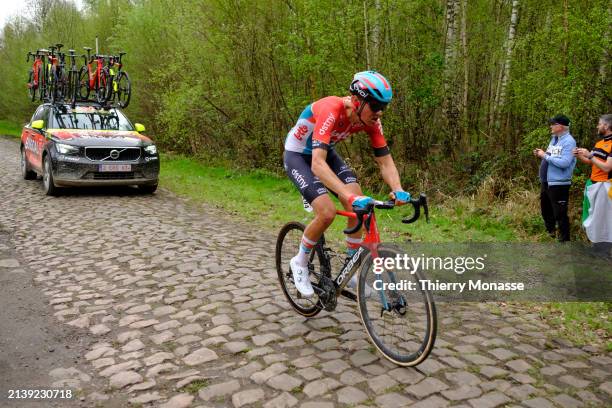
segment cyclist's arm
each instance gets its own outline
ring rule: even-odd
[[[380,168],[382,177],[385,182],[391,189],[391,191],[397,191],[402,190],[400,178],[399,174],[391,155],[388,154],[380,157],[375,157],[375,160]]]
[[[345,185],[337,176],[329,166],[326,161],[327,155],[327,150],[324,148],[314,148],[312,154],[312,163],[311,168],[313,172],[327,188],[337,193],[341,197],[347,200],[352,193],[347,189]]]
[[[386,141],[384,136],[381,122],[378,120],[374,125],[365,129],[369,136],[370,140],[370,144],[373,149],[375,160],[380,168],[382,177],[385,182],[391,189],[391,191],[398,191],[402,190],[399,174],[391,155]]]

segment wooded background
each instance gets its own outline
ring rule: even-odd
[[[490,176],[537,182],[537,162],[530,153],[535,146],[545,148],[550,136],[546,119],[560,112],[572,118],[571,131],[580,146],[591,147],[596,139],[595,128],[599,115],[611,112],[610,55],[611,1],[603,0],[342,0],[85,0],[81,11],[71,2],[62,0],[31,0],[28,12],[7,24],[0,35],[0,117],[25,123],[36,108],[27,98],[26,85],[29,66],[25,53],[59,42],[82,53],[82,46],[93,47],[98,36],[101,53],[127,51],[124,67],[132,78],[133,100],[126,112],[132,120],[143,123],[162,148],[200,157],[226,160],[238,165],[281,171],[284,137],[306,105],[326,95],[345,95],[354,72],[372,68],[384,74],[393,86],[394,98],[383,119],[384,131],[406,185],[433,183],[443,191],[472,191]],[[367,185],[375,171],[366,137],[354,137],[339,146],[340,153],[347,156]],[[496,194],[506,194],[501,186]]]

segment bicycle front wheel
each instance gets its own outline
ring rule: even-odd
[[[292,273],[290,269],[290,259],[298,253],[302,236],[305,228],[303,224],[296,222],[290,222],[284,226],[279,233],[276,246],[276,265],[279,282],[285,296],[292,307],[300,314],[307,317],[312,317],[318,314],[321,310],[321,303],[317,294],[310,298],[306,298],[302,296],[295,286]],[[310,278],[312,282],[317,282],[321,272],[321,266],[324,257],[321,246],[318,242],[311,253],[309,265],[310,272]]]
[[[420,288],[419,281],[426,279],[419,269],[414,274],[412,270],[395,268],[380,270],[376,267],[372,254],[369,252],[359,273],[358,301],[361,319],[371,340],[378,350],[389,360],[401,366],[416,366],[426,359],[434,346],[437,327],[437,318],[435,306],[431,293]],[[404,256],[405,252],[393,246],[381,245],[378,248],[378,258],[382,258],[382,263],[376,262],[376,265],[385,265],[384,260],[390,258],[395,260]]]

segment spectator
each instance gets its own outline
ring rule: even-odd
[[[559,241],[570,241],[570,227],[568,213],[569,192],[572,174],[577,160],[572,153],[577,144],[569,131],[570,119],[564,115],[555,115],[549,122],[552,137],[546,151],[538,148],[533,151],[534,155],[542,160],[539,175],[541,183],[541,192],[540,196],[541,210],[547,232],[554,238],[556,234],[556,225],[559,229]]]
[[[612,114],[607,114],[600,117],[597,128],[598,134],[602,139],[597,142],[592,151],[584,148],[576,148],[573,153],[581,162],[592,165],[591,175],[585,186],[585,197],[583,209],[583,225],[589,239],[597,247],[609,255],[612,248],[612,191],[610,179],[612,178]]]

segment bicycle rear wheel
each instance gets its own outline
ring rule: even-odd
[[[423,274],[419,269],[413,275],[411,270],[394,268],[386,269],[380,274],[374,273],[374,259],[369,252],[359,273],[358,303],[362,321],[371,340],[379,351],[389,360],[401,366],[414,366],[420,364],[426,359],[433,348],[435,342],[437,327],[437,318],[435,306],[431,292],[421,290],[419,281],[425,279]],[[391,258],[395,260],[397,256],[403,257],[405,252],[398,248],[387,245],[379,245],[378,250],[378,257],[384,259]],[[414,282],[414,289],[390,289],[384,284],[393,283],[405,283]],[[371,289],[371,294],[366,294],[366,283]]]
[[[57,97],[58,93],[58,87],[59,85],[57,79],[56,71],[55,67],[53,67],[51,72],[50,73],[47,91],[48,91],[48,96],[49,100],[52,104],[56,102]]]
[[[68,82],[67,99],[70,103],[73,109],[75,107],[77,99],[78,79],[78,73],[75,69],[71,69],[68,73]]]
[[[117,96],[118,105],[122,108],[126,108],[129,104],[131,96],[131,83],[127,72],[121,71],[116,81],[116,90],[114,90]]]
[[[282,290],[291,306],[300,314],[307,317],[312,317],[318,314],[322,310],[317,292],[312,298],[304,298],[295,287],[289,264],[292,257],[298,253],[300,243],[305,227],[303,224],[296,222],[291,222],[283,226],[278,235],[276,247],[276,265],[278,277]],[[316,282],[321,275],[321,267],[324,257],[321,245],[318,243],[314,248],[311,254],[309,265],[311,281]]]
[[[66,96],[68,95],[68,82],[67,75],[64,69],[57,69],[55,79],[57,85],[56,90],[56,101],[62,101],[66,100]]]
[[[87,66],[82,66],[77,75],[75,87],[75,93],[76,93],[75,97],[75,101],[87,101],[89,97],[90,93],[89,82],[89,76]]]

